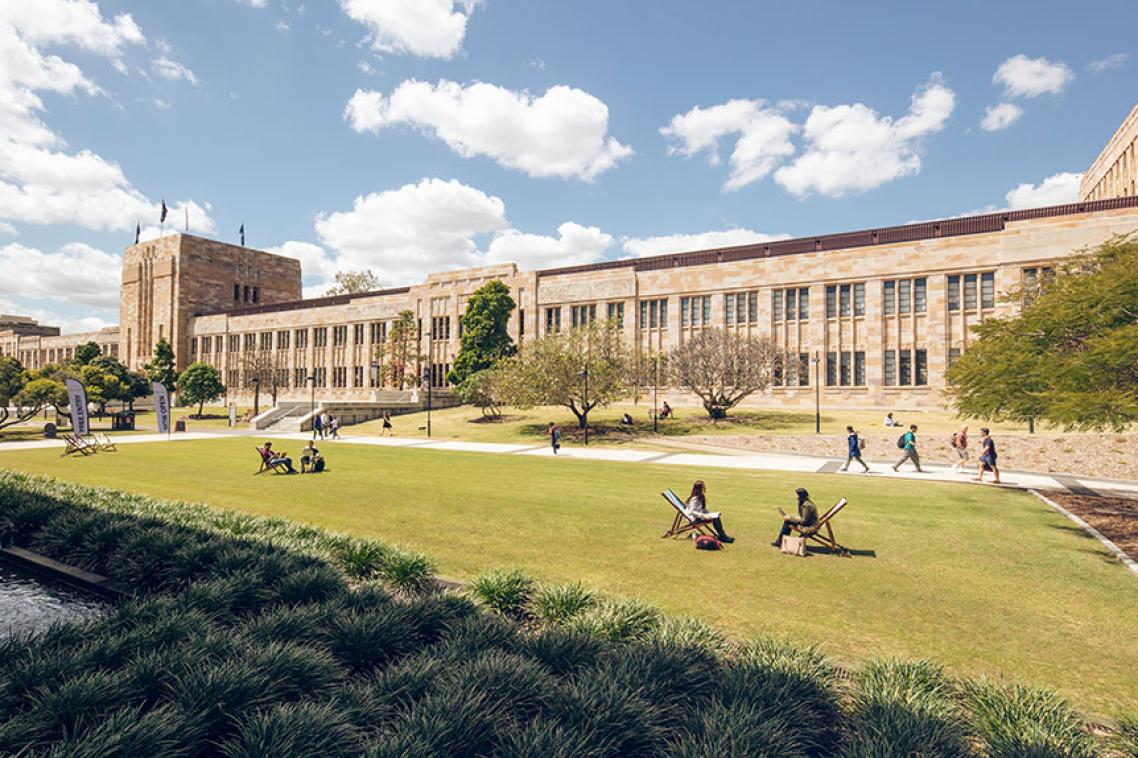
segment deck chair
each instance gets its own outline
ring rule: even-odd
[[[287,467],[281,462],[273,463],[271,457],[267,454],[263,448],[255,447],[261,460],[261,464],[255,476],[270,470],[277,474],[287,473]]]
[[[832,507],[813,525],[808,527],[792,524],[791,527],[793,532],[809,540],[813,540],[827,548],[845,557],[849,557],[851,553],[848,549],[836,542],[833,532],[831,521],[848,503],[847,498],[842,498]]]
[[[61,456],[62,457],[77,453],[85,456],[93,454],[97,452],[97,448],[85,439],[75,434],[70,434],[61,436],[65,443],[65,449]]]
[[[95,433],[92,436],[94,446],[100,451],[111,452],[117,452],[117,448],[113,440],[106,435]]]
[[[662,538],[705,534],[711,536],[716,535],[711,522],[695,518],[688,510],[683,502],[669,489],[660,494],[673,508],[676,512],[671,527],[663,534]]]

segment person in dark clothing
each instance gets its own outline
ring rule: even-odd
[[[914,424],[909,426],[909,431],[905,432],[901,440],[903,452],[902,457],[892,468],[896,472],[901,464],[907,461],[911,461],[914,465],[917,472],[922,473],[916,438],[917,425]]]
[[[686,505],[689,513],[698,520],[710,522],[715,530],[718,538],[721,542],[728,543],[734,542],[734,538],[727,535],[722,525],[720,513],[707,511],[706,490],[703,480],[698,480],[694,483]]]
[[[552,450],[555,455],[557,454],[561,445],[561,431],[554,422],[550,422],[548,428],[548,433]]]
[[[973,478],[974,481],[983,481],[983,477],[985,470],[989,470],[993,472],[994,476],[994,483],[1000,484],[1000,476],[997,464],[997,455],[995,443],[990,436],[990,432],[988,428],[981,428],[981,453],[979,457],[979,467],[978,476]]]
[[[784,514],[783,523],[778,536],[775,541],[770,544],[775,547],[781,547],[782,538],[792,533],[792,525],[807,528],[815,525],[819,517],[816,505],[809,499],[808,490],[799,487],[796,491],[798,503],[797,514]]]
[[[847,426],[848,437],[847,438],[847,461],[840,471],[847,471],[851,463],[855,460],[863,466],[863,473],[868,473],[870,469],[861,456],[862,443],[861,439],[852,426]]]

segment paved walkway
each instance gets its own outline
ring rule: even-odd
[[[891,471],[891,464],[869,461],[871,472],[864,475],[856,465],[850,472],[839,472],[844,460],[811,456],[774,453],[732,452],[717,453],[671,452],[599,446],[563,446],[557,458],[747,470],[804,473],[827,473],[843,476],[946,482],[992,487],[990,480],[982,485],[970,481],[976,470],[972,467],[965,473],[954,473],[949,466],[925,465],[925,473],[915,473],[908,464],[899,472]],[[549,445],[508,444],[449,440],[445,441],[391,437],[345,437],[340,440],[322,440],[325,445],[349,444],[541,457],[554,457]],[[1067,490],[1076,494],[1113,494],[1138,496],[1138,482],[1099,479],[1069,475],[1014,471],[1001,471],[1003,487],[1021,489]],[[232,437],[235,433],[228,431],[192,432],[171,435],[149,434],[122,435],[113,438],[117,445],[153,442],[212,439]],[[62,448],[62,440],[38,440],[21,442],[0,443],[0,451],[25,449]],[[303,433],[249,433],[244,436],[272,439],[309,440],[311,435]]]

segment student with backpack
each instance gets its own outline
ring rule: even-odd
[[[548,428],[548,433],[552,450],[555,456],[558,452],[560,447],[561,431],[554,422],[550,422]]]
[[[916,433],[918,426],[914,424],[909,426],[909,431],[906,432],[898,439],[897,446],[903,450],[903,454],[899,461],[892,467],[893,471],[897,472],[900,465],[907,461],[912,461],[918,473],[923,473],[920,464],[920,458],[917,450]]]
[[[962,425],[958,431],[954,433],[951,439],[951,446],[957,454],[957,460],[953,466],[953,471],[959,473],[967,463],[969,458],[969,454],[967,449],[968,443],[968,426]]]
[[[851,462],[855,460],[863,466],[863,473],[868,473],[870,469],[861,456],[865,442],[856,432],[852,426],[847,426],[848,437],[847,438],[847,460],[844,466],[839,470],[843,472],[847,471]]]

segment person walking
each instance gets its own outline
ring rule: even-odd
[[[868,473],[870,469],[861,456],[861,451],[864,446],[864,442],[857,433],[852,426],[847,426],[847,459],[845,465],[838,470],[843,472],[847,471],[852,461],[856,461],[863,466],[863,473]]]
[[[322,423],[321,414],[315,414],[312,419],[312,424],[314,432],[314,435],[318,436],[323,440],[324,434]]]
[[[382,429],[381,436],[392,434],[392,426],[390,412],[384,410],[382,418]]]
[[[339,432],[340,424],[339,418],[332,415],[330,417],[330,428],[332,439],[340,439],[338,432]]]
[[[905,432],[899,441],[899,445],[904,451],[902,456],[898,462],[892,467],[893,471],[897,472],[900,465],[907,461],[912,461],[915,467],[917,472],[923,473],[920,464],[920,459],[917,447],[916,432],[918,427],[914,424],[909,426],[909,431]]]
[[[561,432],[555,423],[550,422],[548,428],[548,433],[552,450],[554,455],[558,453],[560,446]]]
[[[321,417],[321,436],[325,437],[331,432],[331,415],[326,411],[322,411],[320,415]]]
[[[968,445],[968,426],[962,425],[958,431],[953,434],[951,445],[957,455],[957,459],[953,466],[953,472],[960,473],[969,460]]]
[[[981,428],[981,453],[979,457],[979,467],[978,476],[973,478],[974,481],[983,481],[983,475],[986,470],[992,471],[994,476],[994,483],[1001,484],[999,470],[997,464],[997,455],[995,443],[992,439],[988,428]]]

